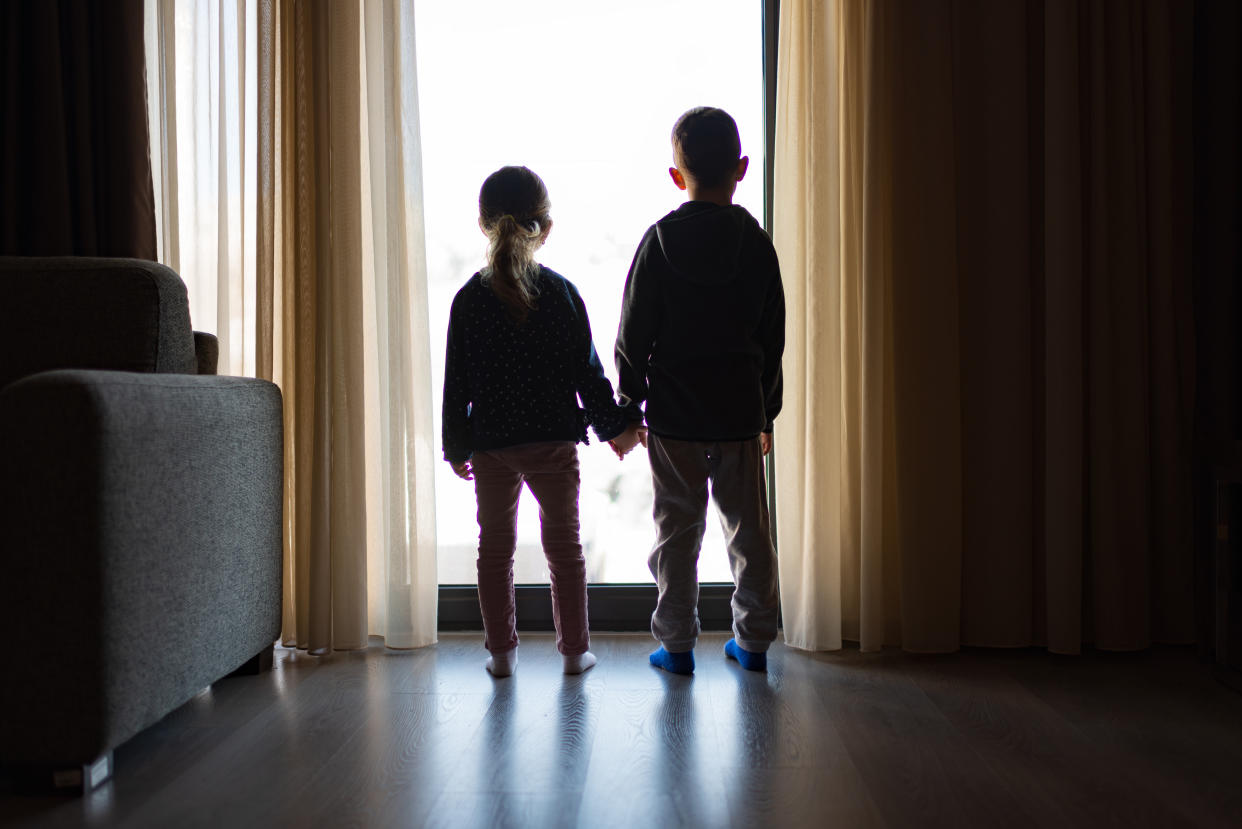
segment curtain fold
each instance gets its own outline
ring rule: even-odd
[[[220,138],[207,144],[222,157],[236,147],[240,156],[219,161],[218,188],[191,198],[184,181],[198,172],[166,162],[162,194],[180,217],[175,237],[184,255],[188,239],[233,263],[228,271],[203,269],[204,293],[216,288],[215,324],[246,344],[232,370],[267,377],[280,384],[285,400],[285,557],[283,642],[317,653],[366,646],[369,634],[383,636],[388,647],[419,647],[436,641],[435,527],[430,382],[412,2],[391,0],[337,3],[236,0],[185,5],[151,0],[149,31],[167,77],[210,67],[208,94],[221,102],[211,122]],[[166,144],[184,158],[187,141],[176,134],[174,117],[194,104],[161,100]],[[211,234],[186,224],[187,213],[220,216]],[[169,30],[195,36],[175,39],[175,57],[166,43]],[[241,225],[240,233],[220,231],[225,216]],[[201,37],[204,22],[219,39]]]
[[[947,651],[965,645],[1040,646],[1073,654],[1085,643],[1121,650],[1192,639],[1190,461],[1193,361],[1189,274],[1189,77],[1192,6],[1154,0],[1134,4],[946,0],[916,4],[885,2],[782,3],[774,236],[792,299],[786,381],[790,401],[777,426],[778,524],[786,638],[800,648],[833,649],[849,638],[869,651],[887,643],[915,651]]]

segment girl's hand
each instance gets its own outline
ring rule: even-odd
[[[622,434],[609,441],[609,444],[619,459],[623,459],[639,442],[645,447],[647,446],[647,429],[636,422],[630,425]]]
[[[468,481],[473,479],[472,466],[469,460],[458,463],[454,463],[450,462],[450,466],[458,477]]]

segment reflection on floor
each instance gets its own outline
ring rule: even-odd
[[[1242,697],[1218,684],[1187,648],[1061,658],[1038,651],[973,650],[946,656],[912,656],[898,651],[809,654],[776,646],[766,674],[747,673],[721,655],[724,633],[702,637],[693,678],[669,676],[646,665],[651,638],[641,634],[600,634],[592,642],[600,665],[580,677],[564,677],[550,634],[524,634],[518,673],[505,681],[488,676],[479,634],[445,634],[439,646],[403,652],[372,648],[319,658],[280,648],[272,673],[224,680],[118,750],[116,778],[88,798],[55,800],[6,794],[0,800],[0,824],[7,826],[519,826],[541,827],[758,826],[1242,826]]]

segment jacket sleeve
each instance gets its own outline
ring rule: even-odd
[[[586,420],[601,441],[608,441],[620,435],[626,428],[625,411],[615,402],[612,384],[606,376],[594,345],[587,311],[579,293],[573,286],[566,283],[569,287],[570,296],[578,321],[577,358],[575,362],[575,388],[584,409]]]
[[[615,350],[619,397],[628,419],[643,421],[643,404],[648,398],[648,367],[659,323],[659,303],[652,284],[648,256],[655,231],[653,227],[648,230],[639,246],[628,273],[624,289],[621,314]]]
[[[785,341],[785,302],[778,264],[773,253],[773,274],[765,300],[761,328],[761,333],[764,358],[762,381],[765,404],[765,424],[764,431],[770,433],[774,427],[774,420],[781,411],[783,395],[783,381],[781,365]]]
[[[472,452],[470,417],[471,397],[463,327],[460,320],[459,297],[454,300],[450,315],[446,353],[444,380],[442,418],[442,439],[444,458],[451,463],[461,463],[471,458]]]

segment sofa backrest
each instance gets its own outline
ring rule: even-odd
[[[74,257],[0,257],[0,389],[20,378],[43,371],[65,368],[100,369],[155,373],[196,373],[196,359],[185,285],[177,274],[159,263],[135,259]]]

